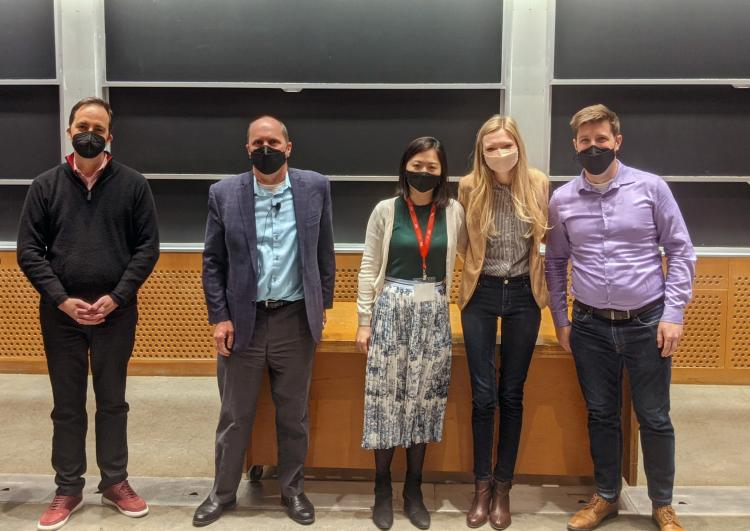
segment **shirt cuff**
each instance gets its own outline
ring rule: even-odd
[[[684,309],[682,308],[671,306],[665,306],[663,313],[659,321],[672,323],[677,324],[683,324],[684,314]]]
[[[69,297],[70,296],[66,293],[62,293],[64,294],[60,294],[53,297],[54,304],[58,307],[66,301]]]
[[[570,321],[568,316],[568,312],[567,307],[565,310],[557,311],[551,311],[552,318],[556,328],[564,327],[566,326],[570,326]]]
[[[371,326],[371,314],[367,314],[359,313],[358,316],[358,325],[361,326]]]

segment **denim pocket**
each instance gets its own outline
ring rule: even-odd
[[[639,324],[650,327],[656,325],[660,320],[663,314],[664,309],[664,305],[661,304],[637,316],[633,320]]]
[[[573,320],[580,322],[588,322],[592,317],[592,313],[588,311],[582,309],[577,305],[573,304]]]

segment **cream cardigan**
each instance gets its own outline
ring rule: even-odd
[[[383,286],[388,259],[388,254],[394,221],[396,197],[378,203],[371,214],[367,227],[364,249],[358,277],[358,291],[357,302],[358,322],[359,326],[370,326],[374,303]],[[458,249],[464,250],[466,243],[466,232],[464,226],[464,211],[459,202],[451,199],[446,209],[447,250],[446,259],[446,293],[450,292],[456,253]]]

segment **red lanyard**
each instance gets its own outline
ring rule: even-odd
[[[411,219],[415,233],[418,242],[419,250],[422,260],[422,264],[423,280],[427,281],[427,266],[426,259],[428,255],[435,221],[436,206],[434,202],[432,204],[428,221],[426,232],[424,236],[420,227],[411,198],[407,198],[406,201],[408,206]]]

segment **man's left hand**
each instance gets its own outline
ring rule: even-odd
[[[323,327],[325,327],[327,322],[327,314],[325,309],[323,310],[323,314],[322,321]]]
[[[683,333],[683,325],[679,324],[661,321],[658,326],[657,335],[657,345],[661,352],[661,357],[669,357],[676,351]]]
[[[110,295],[104,295],[91,305],[89,312],[99,316],[103,319],[118,307],[118,304],[114,302]]]

